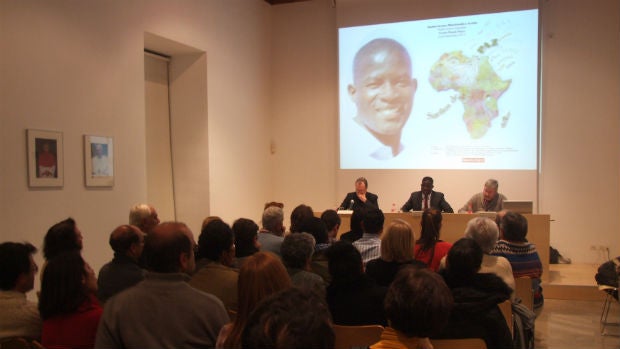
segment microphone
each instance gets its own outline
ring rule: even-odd
[[[348,209],[348,210],[352,210],[353,208],[354,202],[353,198],[351,201],[350,199],[350,203]]]

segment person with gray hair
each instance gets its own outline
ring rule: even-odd
[[[499,237],[499,230],[496,223],[488,217],[477,217],[470,220],[465,228],[464,237],[473,239],[479,245],[483,252],[483,257],[481,267],[478,273],[491,273],[496,275],[502,279],[510,288],[515,289],[515,282],[511,265],[509,261],[504,257],[489,254],[494,250]],[[441,260],[439,270],[445,269],[446,257]],[[514,298],[514,291],[511,296]]]
[[[129,224],[136,226],[144,233],[148,235],[160,222],[157,211],[153,206],[146,204],[137,204],[130,209],[129,220]]]
[[[262,217],[262,229],[260,229],[258,236],[258,241],[261,246],[261,250],[268,251],[280,256],[280,248],[284,239],[283,236],[285,229],[283,223],[284,217],[284,213],[282,208],[278,206],[269,206],[264,211]]]
[[[285,237],[281,247],[281,254],[283,262],[287,269],[293,285],[303,289],[311,290],[317,293],[323,299],[325,299],[326,291],[325,284],[322,278],[317,274],[311,272],[311,262],[315,246],[315,239],[311,234],[305,233],[292,233]]]
[[[483,257],[481,267],[479,273],[491,273],[498,276],[510,287],[515,290],[515,282],[511,265],[509,261],[504,257],[498,256],[494,256],[490,254],[493,250],[499,237],[499,230],[496,223],[492,220],[486,217],[476,217],[468,222],[465,230],[464,237],[473,239],[481,248],[483,252]]]
[[[503,202],[507,199],[505,195],[498,193],[498,181],[494,179],[489,179],[484,183],[483,191],[472,196],[469,200],[463,207],[459,209],[458,213],[472,213],[480,211],[500,212],[503,208]]]

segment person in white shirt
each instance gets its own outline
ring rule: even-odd
[[[28,339],[39,339],[41,335],[42,323],[37,304],[27,300],[26,293],[33,289],[35,276],[38,268],[31,255],[36,252],[36,248],[29,243],[3,242],[0,246],[0,310],[0,340],[17,337]]]

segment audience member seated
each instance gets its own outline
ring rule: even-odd
[[[188,285],[189,275],[195,269],[194,248],[195,244],[192,232],[184,223],[168,222],[157,226],[145,239],[144,253],[147,257],[149,271],[142,282],[118,294],[107,302],[98,330],[95,348],[167,348],[214,347],[218,333],[224,325],[230,321],[228,314],[222,302],[216,297],[196,289]]]
[[[331,245],[327,252],[329,263],[329,270],[332,280],[327,289],[327,302],[335,324],[352,326],[359,325],[369,325],[378,324],[383,326],[387,325],[383,307],[383,302],[388,288],[380,286],[364,273],[363,263],[360,252],[348,241],[338,241]]]
[[[366,265],[366,274],[377,282],[381,286],[389,287],[401,267],[405,265],[413,265],[422,268],[426,268],[426,264],[414,259],[413,253],[415,241],[415,237],[411,227],[406,221],[399,219],[395,219],[391,224],[381,238],[381,257],[369,261]]]
[[[26,293],[34,289],[34,282],[37,266],[32,257],[37,250],[31,243],[25,243],[5,242],[0,244],[0,310],[0,340],[17,337],[40,340],[42,323],[36,303],[27,300]]]
[[[290,232],[295,233],[302,232],[301,227],[303,221],[307,218],[314,217],[314,213],[311,207],[304,204],[301,204],[295,207],[291,213],[290,221],[291,223]]]
[[[46,266],[48,261],[61,253],[71,251],[81,251],[83,247],[83,240],[81,231],[78,228],[75,221],[71,218],[67,218],[49,228],[44,238],[43,254],[45,261],[42,267],[40,278],[42,278]]]
[[[241,348],[241,334],[251,313],[259,302],[268,296],[277,292],[292,287],[291,281],[284,266],[279,258],[270,252],[257,252],[246,259],[239,272],[238,287],[238,298],[239,304],[237,313],[233,322],[228,324],[223,327],[219,334],[216,346],[218,348]]]
[[[468,222],[466,227],[464,237],[474,239],[481,248],[483,252],[483,258],[479,273],[492,273],[500,277],[511,289],[515,290],[515,282],[511,265],[509,261],[505,258],[500,256],[494,256],[490,254],[496,245],[499,235],[499,230],[496,223],[491,219],[484,217],[476,217]]]
[[[201,231],[203,230],[206,225],[215,220],[222,220],[221,217],[217,216],[208,216],[204,218],[201,227]]]
[[[432,349],[429,338],[439,333],[447,322],[453,303],[450,291],[440,276],[426,268],[418,268],[411,266],[404,266],[399,272],[389,289],[385,301],[385,310],[389,324],[382,334],[380,341],[369,348],[373,349],[396,348],[413,348]]]
[[[542,268],[542,264],[535,245],[529,242],[526,238],[528,227],[527,219],[521,214],[509,211],[502,217],[500,228],[501,238],[497,243],[491,254],[494,255],[504,257],[510,262],[514,278],[524,277],[528,277],[532,279],[532,288],[534,291],[534,308],[539,308],[543,305],[544,301],[541,284]]]
[[[341,219],[336,210],[329,209],[324,211],[321,215],[320,219],[322,220],[326,227],[328,232],[328,243],[330,244],[337,241],[337,236],[341,223]]]
[[[324,281],[328,285],[331,279],[328,269],[328,262],[326,252],[329,247],[328,232],[324,223],[320,218],[312,216],[314,217],[305,218],[301,225],[301,230],[312,235],[315,240],[315,247],[310,266],[311,271],[322,277]]]
[[[242,348],[271,348],[275,349],[316,348],[333,348],[335,343],[335,335],[333,330],[329,312],[323,300],[315,293],[293,287],[272,295],[260,302],[249,318],[242,334]]]
[[[280,250],[283,239],[283,235],[285,231],[285,228],[283,224],[284,214],[282,208],[275,206],[270,206],[265,209],[262,215],[262,228],[259,232],[258,237],[258,241],[261,246],[261,250],[268,251],[280,256]]]
[[[129,220],[129,224],[132,225],[137,226],[143,233],[148,235],[160,222],[157,211],[154,207],[147,204],[138,204],[130,209]]]
[[[512,291],[497,275],[488,273],[479,273],[483,256],[482,250],[473,239],[463,238],[454,243],[447,256],[446,263],[446,269],[440,271],[454,298],[454,307],[447,325],[437,338],[483,338],[488,348],[512,348],[513,344],[510,331],[498,304],[508,300]]]
[[[314,251],[315,241],[311,234],[305,233],[293,233],[285,237],[281,247],[281,253],[284,264],[291,279],[293,285],[301,288],[314,291],[323,299],[325,298],[325,284],[322,278],[318,275],[310,271],[310,265]]]
[[[238,270],[232,267],[235,257],[235,249],[233,232],[229,225],[220,220],[214,220],[205,226],[200,235],[198,243],[198,254],[201,258],[197,263],[197,269],[189,284],[198,289],[216,296],[223,302],[227,309],[237,310],[237,288]]]
[[[350,219],[350,231],[349,231],[340,235],[340,240],[348,241],[352,243],[356,241],[362,237],[363,233],[362,222],[365,216],[367,210],[364,208],[359,208],[352,211]]]
[[[379,208],[370,208],[365,213],[362,223],[363,234],[361,238],[352,243],[361,253],[364,265],[369,261],[380,257],[381,249],[381,235],[383,231],[384,219],[384,214]]]
[[[414,253],[415,259],[424,263],[433,271],[438,271],[441,260],[448,252],[452,245],[451,243],[440,240],[440,233],[442,222],[442,216],[439,210],[432,209],[428,210],[424,210],[422,214],[420,238],[416,242],[414,249]]]
[[[235,256],[234,267],[239,268],[248,257],[259,251],[261,246],[258,240],[258,225],[250,219],[244,218],[239,218],[233,223],[232,228],[235,242]]]
[[[139,262],[143,251],[144,243],[144,233],[139,230],[136,226],[128,225],[121,225],[112,232],[109,239],[109,243],[114,253],[112,261],[106,264],[100,269],[98,277],[98,290],[97,294],[100,302],[104,303],[111,297],[123,290],[136,284],[144,279],[145,270],[140,267]]]
[[[50,259],[43,273],[39,303],[39,311],[43,320],[41,343],[47,349],[62,348],[94,348],[95,338],[102,311],[101,307],[95,295],[97,288],[97,281],[94,271],[82,258],[79,251],[68,251]]]

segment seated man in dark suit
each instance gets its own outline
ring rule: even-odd
[[[452,208],[446,200],[444,194],[440,192],[433,191],[433,179],[430,177],[423,177],[421,185],[421,191],[413,192],[407,202],[402,206],[401,211],[406,212],[411,210],[416,211],[421,211],[425,209],[436,209],[448,213],[452,213],[454,212]]]
[[[363,176],[355,180],[355,187],[356,191],[348,193],[343,201],[340,206],[341,209],[352,210],[355,208],[360,208],[364,207],[368,205],[378,208],[378,196],[374,194],[367,191],[368,182]]]

